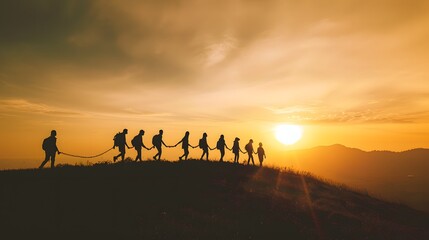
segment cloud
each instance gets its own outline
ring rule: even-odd
[[[2,107],[12,111],[28,111],[33,113],[69,116],[78,113],[93,115],[165,118],[179,115],[195,120],[211,118],[230,121],[242,118],[275,119],[321,122],[418,122],[420,118],[428,119],[423,112],[427,101],[427,64],[429,60],[428,5],[426,1],[357,1],[281,1],[277,0],[259,1],[151,1],[126,0],[122,1],[99,0],[31,1],[16,0],[0,2],[0,94],[6,99],[27,99],[23,102],[2,102]],[[259,109],[253,112],[247,109]]]
[[[82,115],[81,113],[72,111],[68,111],[43,104],[36,103],[27,101],[23,99],[11,99],[7,100],[0,100],[0,106],[3,112],[14,112],[30,114],[42,114],[54,116],[73,117],[81,117]]]

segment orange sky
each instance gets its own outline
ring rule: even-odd
[[[112,135],[126,127],[130,130],[128,141],[141,129],[146,129],[145,142],[149,144],[152,136],[161,128],[165,131],[165,142],[175,144],[188,129],[191,133],[191,143],[195,145],[205,130],[209,135],[209,142],[213,147],[220,133],[225,134],[227,143],[231,144],[234,137],[239,136],[243,147],[250,137],[257,142],[263,141],[271,162],[282,165],[281,151],[338,143],[367,150],[384,149],[397,151],[420,147],[429,147],[429,110],[429,67],[429,3],[425,1],[199,1],[140,1],[133,0],[115,1],[59,1],[30,2],[12,1],[0,3],[0,151],[0,169],[9,159],[31,159],[23,166],[36,167],[42,157],[41,142],[53,128],[58,131],[58,145],[62,151],[78,154],[94,154],[112,146]],[[292,123],[304,126],[303,140],[292,146],[283,146],[275,140],[273,130],[278,123]],[[169,159],[175,159],[181,149],[168,149],[164,156]],[[59,163],[78,161],[70,158],[59,157]],[[200,157],[199,149],[191,150],[191,156]]]

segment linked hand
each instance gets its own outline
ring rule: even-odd
[[[60,153],[62,152],[58,151],[58,155],[62,154]]]

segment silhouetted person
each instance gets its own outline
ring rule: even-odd
[[[56,144],[56,131],[54,130],[52,130],[50,136],[44,139],[43,143],[42,144],[42,148],[45,152],[45,159],[42,163],[39,168],[43,168],[45,164],[49,161],[51,161],[51,168],[54,168],[55,166],[55,157],[56,153],[61,154],[61,153],[58,149],[57,145]]]
[[[201,139],[199,141],[199,146],[203,151],[202,155],[200,159],[201,160],[203,159],[204,155],[206,155],[206,159],[208,162],[209,153],[209,149],[212,150],[214,150],[208,146],[207,139],[207,133],[203,133],[203,135]]]
[[[182,143],[182,149],[184,150],[184,154],[183,155],[179,157],[179,161],[180,159],[181,161],[184,156],[185,160],[187,160],[189,153],[189,146],[193,148],[197,148],[189,144],[189,135],[191,134],[187,130],[183,138],[175,145],[173,146],[175,147],[181,143]]]
[[[232,150],[229,148],[228,147],[225,142],[224,135],[220,135],[220,137],[218,141],[217,142],[216,147],[220,152],[221,156],[220,158],[220,162],[223,162],[223,158],[225,154],[225,146],[228,150]]]
[[[114,138],[114,144],[113,148],[118,147],[119,151],[119,153],[118,155],[113,157],[113,161],[115,162],[120,155],[122,161],[124,161],[126,151],[125,147],[128,147],[126,148],[130,149],[126,141],[126,135],[128,132],[128,130],[124,128],[123,132],[119,133],[116,134]]]
[[[153,158],[155,160],[160,160],[162,153],[162,145],[166,146],[164,147],[169,147],[163,142],[162,138],[163,134],[163,130],[159,130],[159,134],[153,136],[152,141],[153,146],[157,149],[158,152],[157,153]]]
[[[247,152],[248,156],[248,165],[250,164],[250,160],[251,160],[253,165],[255,165],[254,162],[253,154],[255,153],[256,155],[256,152],[254,152],[253,144],[253,140],[251,138],[248,143],[249,144],[246,144],[245,148]]]
[[[262,143],[259,143],[259,148],[258,146],[257,152],[260,164],[261,167],[264,159],[265,158],[266,158],[265,152],[262,146],[263,146]]]
[[[239,154],[241,151],[244,155],[245,151],[244,153],[240,148],[239,143],[240,139],[237,137],[236,137],[233,143],[232,151],[234,154],[234,163],[239,163]]]
[[[142,138],[145,132],[143,131],[145,130],[140,130],[138,135],[137,135],[133,138],[131,142],[133,147],[134,147],[137,152],[137,155],[135,161],[142,161],[142,155],[141,157],[142,147],[143,147],[148,150],[150,150],[150,148],[147,148],[144,144]]]

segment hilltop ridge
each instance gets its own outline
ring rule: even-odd
[[[96,164],[90,167],[66,166],[56,169],[9,171],[0,171],[0,224],[3,234],[21,237],[48,237],[66,239],[87,238],[168,239],[276,239],[280,237],[298,239],[427,239],[429,235],[429,215],[402,205],[386,202],[362,193],[353,191],[342,185],[333,184],[319,179],[308,174],[282,169],[262,168],[224,163],[191,160],[179,162],[158,162],[152,161],[140,163]]]

